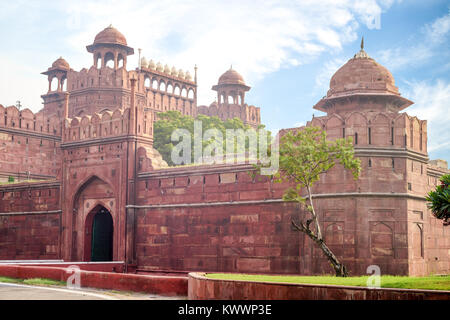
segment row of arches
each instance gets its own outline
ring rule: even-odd
[[[387,146],[389,145],[393,146],[408,147],[422,152],[426,150],[426,121],[420,120],[416,117],[411,117],[404,113],[400,114],[382,113],[363,113],[356,111],[348,114],[344,117],[338,114],[332,114],[331,116],[319,117],[314,117],[311,122],[311,126],[319,127],[325,130],[330,138],[344,138],[348,136],[352,136],[355,144]]]
[[[205,106],[199,106],[197,109],[198,113],[204,114],[210,116],[216,116],[223,120],[231,119],[236,117],[241,119],[245,123],[260,123],[260,115],[259,108],[254,106],[231,104],[219,105],[214,102],[209,107]]]
[[[394,256],[395,247],[394,236],[394,230],[391,222],[383,222],[369,222],[369,235],[370,252],[373,257],[384,256]],[[340,249],[338,248],[344,246],[344,222],[332,222],[325,224],[324,236],[327,243],[336,253]],[[424,258],[424,250],[423,227],[422,223],[412,223],[412,236],[413,258]]]
[[[243,100],[242,96],[230,96],[232,95],[227,96],[223,94],[224,95],[219,95],[219,100],[218,98],[219,104],[234,104],[241,105],[243,104]]]
[[[245,94],[242,92],[237,92],[239,93],[233,92],[228,92],[222,91],[218,93],[218,103],[221,104],[235,104],[242,105],[244,104],[244,100]]]
[[[95,52],[94,55],[94,64],[95,68],[99,69],[101,68],[108,67],[114,69],[125,68],[126,66],[126,55],[122,54],[123,53],[107,51],[105,52]]]
[[[151,78],[146,76],[144,79],[144,87],[147,89],[151,89],[160,91],[177,96],[179,96],[190,99],[194,99],[195,95],[194,89],[183,86],[181,87],[177,84],[173,85],[170,81],[166,83],[164,80],[159,80],[159,82],[157,78],[150,79]]]
[[[49,86],[48,91],[50,92],[54,92],[58,91],[59,92],[63,91],[67,91],[67,78],[64,74],[64,76],[58,75],[51,75],[53,76],[49,76]]]
[[[395,114],[382,112],[372,113],[366,113],[355,111],[343,116],[336,113],[329,116],[321,117],[313,117],[312,123],[317,125],[321,127],[329,127],[340,126],[346,124],[357,124],[366,126],[370,124],[376,125],[377,124],[383,125],[384,124],[395,124],[393,123],[403,124],[403,126],[408,127],[407,122],[414,125],[418,127],[426,125],[426,120],[420,120],[415,116],[411,117],[405,113]]]

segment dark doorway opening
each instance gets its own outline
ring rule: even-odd
[[[113,257],[113,221],[111,215],[107,209],[102,206],[97,212],[93,218],[92,225],[91,244],[90,261],[112,261]]]

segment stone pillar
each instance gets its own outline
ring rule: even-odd
[[[69,114],[69,94],[67,91],[65,95],[64,106],[64,119],[67,119]]]
[[[130,127],[130,132],[128,133],[135,134],[136,132],[136,115],[135,96],[136,78],[131,78],[130,80],[131,88],[130,107],[130,124],[129,129]]]
[[[136,219],[135,218],[136,215],[135,210],[137,209],[131,208],[126,208],[126,245],[125,243],[126,249],[126,264],[130,264],[135,267],[137,260],[136,261],[135,251],[135,223]]]

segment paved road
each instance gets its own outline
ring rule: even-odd
[[[47,287],[23,285],[19,284],[0,283],[0,300],[153,300],[176,299],[186,299],[186,297],[167,297],[156,295],[133,293],[121,293],[104,290],[95,290],[89,289],[73,290],[62,287]]]

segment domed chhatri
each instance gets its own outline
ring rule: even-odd
[[[134,54],[134,48],[128,47],[126,39],[124,35],[111,25],[110,25],[96,35],[93,44],[89,45],[86,47],[89,52],[93,53],[96,48],[115,46],[118,46],[126,51],[127,55]]]
[[[53,75],[57,73],[67,73],[70,69],[69,63],[64,59],[61,57],[60,57],[52,63],[51,67],[50,67],[45,71],[40,74],[49,75]]]
[[[231,68],[219,77],[218,83],[219,85],[226,84],[235,84],[246,85],[244,80],[242,76],[236,71],[232,69],[232,66]]]
[[[70,68],[70,67],[67,61],[61,57],[54,61],[51,68],[54,69],[62,69],[69,70]]]
[[[110,25],[102,31],[96,35],[94,42],[94,44],[118,44],[127,46],[127,42],[125,36],[121,33],[115,28]]]
[[[330,81],[330,86],[326,96],[318,102],[314,108],[325,111],[324,107],[333,100],[353,96],[378,96],[397,97],[397,105],[403,109],[413,103],[412,102],[400,96],[399,90],[395,85],[394,77],[388,69],[378,63],[364,51],[364,39],[361,40],[361,50],[357,53],[335,72]]]

